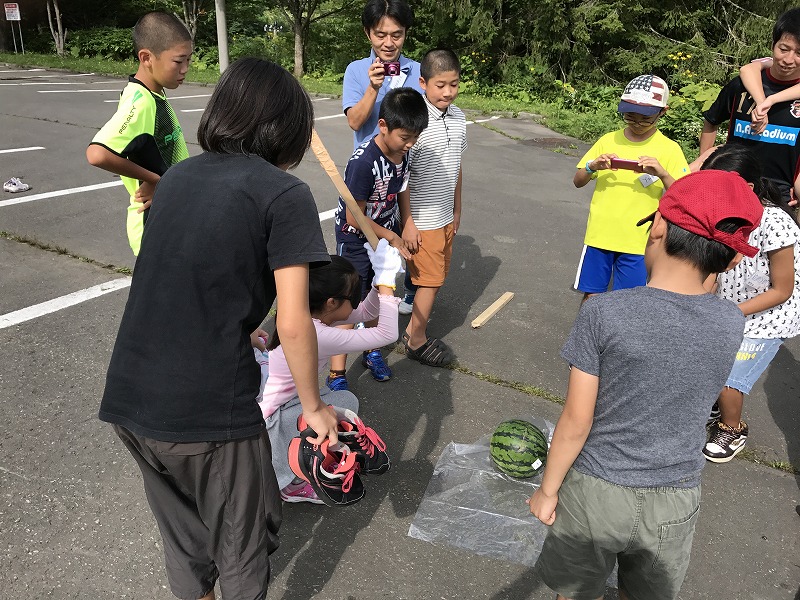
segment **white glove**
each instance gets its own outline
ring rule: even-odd
[[[397,249],[389,245],[387,239],[380,239],[377,247],[374,251],[369,243],[364,244],[368,254],[375,275],[372,284],[376,287],[380,285],[395,288],[396,275],[403,272],[401,257]]]

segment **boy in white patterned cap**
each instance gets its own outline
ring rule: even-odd
[[[644,252],[647,234],[635,225],[643,217],[654,211],[663,192],[676,180],[690,171],[680,146],[657,130],[657,123],[668,107],[669,92],[666,81],[650,74],[636,77],[625,87],[618,110],[626,127],[602,136],[579,161],[573,183],[580,189],[594,179],[598,181],[592,198],[583,250],[574,285],[575,289],[584,292],[584,300],[590,295],[607,291],[611,282],[614,290],[646,285]]]

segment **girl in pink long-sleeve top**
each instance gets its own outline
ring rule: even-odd
[[[338,354],[359,352],[384,346],[398,339],[398,306],[400,299],[393,296],[396,274],[401,271],[401,262],[396,250],[384,243],[374,252],[370,251],[375,277],[372,288],[366,299],[359,304],[361,289],[360,277],[347,259],[332,254],[330,264],[309,270],[309,306],[318,339],[319,372],[323,372],[330,357]],[[307,502],[322,503],[308,483],[296,477],[289,466],[286,450],[292,438],[298,435],[297,420],[302,410],[292,376],[276,332],[270,341],[267,352],[257,357],[262,366],[262,379],[267,374],[258,401],[265,419],[273,451],[272,461],[283,499],[288,502]],[[320,390],[322,402],[358,413],[359,403],[354,394],[346,390],[333,391],[325,387]],[[375,319],[379,319],[377,327],[362,329],[338,329],[335,325],[365,322]]]

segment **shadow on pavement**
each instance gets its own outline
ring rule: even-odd
[[[782,346],[771,364],[764,382],[764,389],[767,399],[767,403],[774,421],[783,433],[786,441],[789,462],[796,467],[800,467],[800,414],[797,409],[797,399],[800,394],[800,390],[797,382],[800,375],[800,363],[785,346]],[[795,474],[798,487],[800,489],[800,474]]]
[[[359,398],[361,405],[360,415],[384,440],[393,463],[390,471],[382,476],[363,477],[367,496],[357,504],[343,509],[308,505],[285,505],[280,548],[272,557],[273,577],[291,567],[282,598],[286,600],[302,600],[311,598],[325,586],[349,547],[354,544],[360,531],[370,525],[377,511],[388,497],[400,527],[408,528],[406,521],[415,514],[432,474],[444,418],[453,413],[452,381],[453,371],[421,365],[404,357],[384,351],[394,373],[392,380],[384,383],[374,382],[357,357],[347,372],[350,388]],[[452,270],[435,306],[429,330],[430,335],[443,336],[464,323],[471,309],[495,275],[502,260],[496,257],[484,257],[472,236],[455,236]],[[384,401],[391,387],[393,397],[401,397],[401,402],[388,403]],[[407,317],[400,320],[401,336],[408,322]],[[406,536],[406,529],[392,533]]]

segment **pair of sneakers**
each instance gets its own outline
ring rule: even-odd
[[[392,376],[392,372],[390,368],[386,363],[379,348],[368,352],[363,352],[361,363],[365,368],[369,370],[375,380],[381,382],[388,381]],[[325,384],[333,391],[349,390],[349,386],[345,374],[326,377]]]
[[[309,484],[317,501],[332,506],[342,506],[354,503],[363,498],[365,492],[359,474],[382,474],[389,470],[391,463],[386,451],[386,445],[377,433],[365,424],[353,411],[332,406],[337,414],[339,442],[333,446],[327,439],[317,446],[306,439],[317,434],[306,424],[303,414],[298,419],[298,429],[301,433],[290,442],[288,454],[290,466],[295,475]],[[299,494],[306,497],[289,501],[316,501],[309,494],[298,490]]]
[[[22,182],[18,177],[12,177],[3,184],[3,191],[14,193],[28,191],[32,187],[26,183]]]

